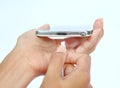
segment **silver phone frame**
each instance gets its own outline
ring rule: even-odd
[[[92,27],[91,29],[87,29],[83,30],[83,29],[76,30],[72,30],[72,31],[68,29],[66,30],[64,30],[60,29],[62,30],[57,30],[57,28],[55,29],[45,30],[41,29],[43,30],[36,30],[36,35],[42,37],[47,37],[53,39],[63,39],[73,37],[86,37],[91,36],[91,35],[93,31]]]

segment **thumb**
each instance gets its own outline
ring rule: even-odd
[[[48,68],[46,75],[48,76],[49,75],[51,77],[53,77],[57,76],[57,78],[62,76],[62,70],[66,56],[66,51],[65,47],[61,46],[56,50],[58,51],[54,53],[51,58]]]
[[[46,24],[41,26],[35,29],[39,30],[49,30],[50,29],[50,25],[48,24]]]
[[[75,68],[73,64],[65,64],[64,67],[64,76],[66,76],[70,74],[74,69]]]

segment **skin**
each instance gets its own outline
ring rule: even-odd
[[[74,68],[73,64],[76,62],[76,61],[77,60],[72,58],[77,57],[77,55],[82,54],[88,54],[92,53],[95,49],[97,45],[101,39],[104,33],[103,26],[103,19],[98,19],[94,22],[93,29],[93,33],[91,37],[85,38],[74,38],[66,39],[65,42],[66,40],[66,44],[68,51],[67,49],[68,53],[68,57],[66,61],[66,65],[64,66],[65,70],[65,75],[69,74]]]
[[[59,46],[61,41],[55,40],[51,40],[47,38],[37,37],[36,38],[35,32],[36,30],[41,29],[49,29],[49,25],[45,25],[41,27],[40,28],[31,30],[23,34],[18,38],[17,43],[14,49],[8,54],[0,65],[0,87],[9,88],[9,87],[14,88],[24,88],[36,77],[40,75],[44,75],[46,73],[51,57],[54,58],[54,53],[57,59],[56,53],[55,53]],[[65,76],[69,75],[70,73],[72,76],[72,73],[71,73],[74,69],[73,63],[74,64],[75,64],[80,61],[77,59],[80,57],[88,58],[83,56],[84,54],[89,54],[94,51],[95,48],[97,44],[101,38],[103,34],[103,23],[102,19],[97,19],[94,24],[92,36],[87,38],[72,38],[64,40],[66,43],[67,50],[66,51],[66,56],[64,68],[65,68]],[[67,70],[67,69],[72,68],[71,72]],[[54,72],[57,70],[53,69],[55,70]],[[7,82],[7,86],[6,84]],[[84,86],[83,88],[85,88]],[[89,64],[89,61],[88,62]],[[78,65],[79,67],[79,64]],[[45,85],[45,82],[44,83]],[[53,84],[54,86],[54,83]]]
[[[90,85],[90,58],[88,54],[84,55],[86,54],[80,56],[80,57],[77,58],[76,66],[72,72],[68,75],[67,76],[63,76],[61,75],[61,71],[65,61],[66,57],[65,53],[59,52],[58,52],[54,54],[51,59],[50,62],[46,75],[43,82],[41,86],[41,88],[91,88]],[[53,84],[55,85],[52,85]]]

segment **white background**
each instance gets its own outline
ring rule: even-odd
[[[92,55],[91,79],[91,81],[92,85],[93,84],[94,88],[120,88],[120,50],[120,21],[119,23],[120,17],[120,4],[119,0],[0,0],[0,63],[4,58],[13,48],[16,42],[18,36],[24,32],[30,29],[35,28],[44,24],[49,23],[51,26],[56,25],[74,25],[89,24],[93,24],[93,23],[96,18],[101,18],[101,16],[104,20],[104,32],[105,30],[104,36],[98,45],[96,49]],[[30,88],[37,88],[40,86],[43,77],[38,77],[27,87]]]

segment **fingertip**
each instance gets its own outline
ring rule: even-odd
[[[62,76],[61,72],[62,74],[62,69],[64,64],[65,58],[65,54],[62,52],[55,52],[51,57],[51,59],[48,67],[47,74],[47,75],[52,76],[54,76],[58,78]]]
[[[49,24],[45,24],[41,26],[35,29],[39,30],[49,30],[50,29],[50,25]]]
[[[57,48],[56,52],[61,52],[66,54],[66,47],[65,47],[62,45],[61,45]]]
[[[74,70],[74,66],[71,64],[66,64],[64,68],[64,76],[68,75]]]
[[[42,26],[45,27],[43,28],[50,29],[50,24],[46,24]]]
[[[91,41],[94,46],[94,42],[96,44],[101,38],[102,37],[104,33],[103,26],[103,18],[101,18],[97,19],[94,23],[93,32],[91,37],[90,38]]]
[[[103,18],[100,18],[95,20],[93,28],[96,29],[103,29]]]

